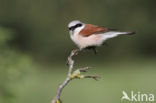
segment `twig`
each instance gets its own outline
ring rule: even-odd
[[[88,75],[84,77],[87,78],[91,78],[95,80],[99,80],[97,79],[100,78],[99,76],[95,75]]]
[[[73,49],[68,57],[68,59],[67,63],[69,67],[68,74],[66,78],[63,83],[59,85],[56,96],[52,101],[51,103],[61,103],[60,95],[61,95],[63,89],[72,79],[79,78],[79,79],[86,78],[92,78],[96,80],[100,77],[99,76],[95,76],[91,75],[93,76],[89,75],[85,76],[86,75],[81,75],[81,72],[86,72],[89,68],[90,70],[90,67],[86,67],[78,69],[73,72],[72,73],[74,64],[73,56],[77,55],[80,50],[78,49],[74,49],[74,51]]]
[[[74,51],[73,49],[68,57],[68,62],[67,60],[69,67],[68,76],[70,76],[71,75],[74,64],[74,61],[72,57],[76,55],[77,55],[80,50],[78,49],[74,49]]]

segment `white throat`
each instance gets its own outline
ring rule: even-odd
[[[73,31],[71,31],[69,32],[71,37],[76,35],[80,33],[80,31],[86,26],[84,25],[82,26],[77,28]]]

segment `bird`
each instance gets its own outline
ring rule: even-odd
[[[86,24],[78,20],[74,20],[70,22],[69,22],[68,26],[70,37],[75,44],[77,45],[80,50],[87,49],[93,49],[96,55],[96,51],[97,52],[95,48],[99,46],[100,46],[105,43],[105,41],[111,38],[118,37],[116,36],[123,35],[131,35],[136,33],[134,31],[122,32],[115,29],[105,28],[107,27],[98,26],[90,24]]]

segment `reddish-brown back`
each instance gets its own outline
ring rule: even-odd
[[[93,34],[98,34],[103,33],[109,31],[107,28],[96,26],[97,25],[86,24],[83,30],[81,30],[80,35],[85,36],[89,36]]]

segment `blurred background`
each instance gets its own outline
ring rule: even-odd
[[[118,29],[124,31],[132,30],[137,32],[137,35],[127,36],[121,36],[108,40],[106,45],[98,48],[98,54],[96,55],[91,51],[86,51],[79,54],[75,59],[76,61],[75,68],[88,66],[93,67],[87,74],[95,74],[101,76],[101,78],[98,82],[90,79],[80,80],[73,80],[64,90],[61,97],[62,97],[63,103],[96,103],[100,102],[107,103],[117,103],[121,102],[122,92],[124,90],[129,93],[131,91],[145,93],[152,93],[156,95],[156,83],[155,81],[156,75],[156,13],[155,0],[76,0],[78,1],[70,0],[0,0],[0,103],[49,103],[54,96],[55,96],[58,85],[65,79],[68,69],[66,65],[66,59],[72,49],[77,48],[71,40],[69,36],[67,25],[71,20],[81,20],[82,22]],[[123,102],[130,103],[125,101]]]

